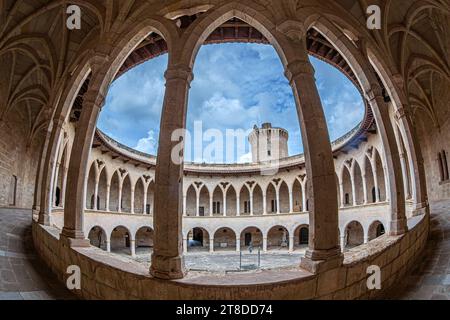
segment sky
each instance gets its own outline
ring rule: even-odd
[[[229,133],[247,133],[255,126],[269,121],[275,127],[285,128],[289,133],[289,156],[303,153],[299,122],[292,90],[285,76],[282,64],[274,48],[270,45],[231,43],[202,46],[197,56],[194,67],[194,77],[189,94],[187,121],[188,136],[185,157],[186,161],[213,163],[243,163],[251,161],[248,142],[238,143]],[[164,75],[167,65],[167,55],[163,55],[133,68],[112,83],[107,96],[105,105],[100,115],[98,124],[98,128],[114,139],[136,150],[155,155],[157,154],[160,121],[165,87]],[[326,117],[331,140],[335,140],[354,128],[364,117],[364,105],[361,95],[352,83],[337,69],[313,57],[309,57],[315,69],[316,82]]]

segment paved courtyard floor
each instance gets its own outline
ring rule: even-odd
[[[273,251],[266,253],[261,253],[259,256],[257,250],[250,253],[246,250],[241,255],[237,252],[233,251],[217,252],[212,254],[208,252],[190,252],[185,255],[185,260],[186,266],[189,270],[193,270],[215,272],[238,271],[244,271],[262,269],[275,269],[296,266],[300,265],[300,259],[303,255],[303,251],[297,251],[293,253],[289,253],[286,251]],[[148,250],[138,250],[135,259],[149,267],[151,258]]]
[[[0,209],[0,300],[40,300],[63,299],[74,299],[75,297],[66,289],[60,284],[56,278],[51,272],[35,254],[31,234],[31,211],[21,210],[7,210]]]

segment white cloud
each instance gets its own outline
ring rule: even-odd
[[[156,136],[154,131],[150,130],[147,137],[143,138],[140,139],[137,144],[134,148],[135,149],[142,152],[154,155],[157,153],[157,141],[155,137]]]
[[[280,60],[273,47],[268,45],[246,44],[225,44],[221,45],[202,46],[197,57],[194,69],[194,79],[189,95],[187,122],[187,128],[193,132],[194,121],[203,121],[203,130],[218,129],[224,134],[227,129],[240,129],[245,130],[269,121],[274,125],[287,129],[290,135],[289,146],[291,155],[303,152],[298,117],[293,95]],[[131,70],[113,84],[107,98],[107,104],[102,112],[99,127],[106,133],[114,137],[120,137],[119,141],[147,153],[156,154],[159,127],[165,87],[164,72],[167,66],[167,56],[163,56],[151,60]],[[358,92],[347,78],[337,70],[325,63],[313,58],[311,60],[316,70],[317,84],[322,100],[332,141],[351,129],[362,119],[364,112],[364,105]],[[192,152],[192,158],[185,157],[187,161],[208,162],[203,151],[208,144],[204,143],[197,152]],[[251,155],[245,151],[236,153],[234,162],[251,162]]]
[[[251,152],[248,153],[243,155],[239,158],[238,163],[242,164],[245,163],[251,163],[252,161],[252,156]]]

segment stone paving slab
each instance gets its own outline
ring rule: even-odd
[[[62,299],[76,299],[73,295],[58,282],[56,278],[35,254],[31,234],[31,212],[21,210],[19,211],[0,209],[0,300],[39,300]]]
[[[431,203],[430,232],[429,238],[422,258],[411,272],[401,283],[398,287],[391,290],[387,297],[389,299],[424,300],[450,300],[450,200],[444,201]]]

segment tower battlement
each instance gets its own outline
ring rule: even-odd
[[[256,163],[259,162],[276,161],[288,157],[288,142],[289,136],[288,131],[282,128],[272,127],[272,123],[263,123],[260,129],[256,124],[249,136],[249,141],[251,145],[252,155],[252,161]]]

